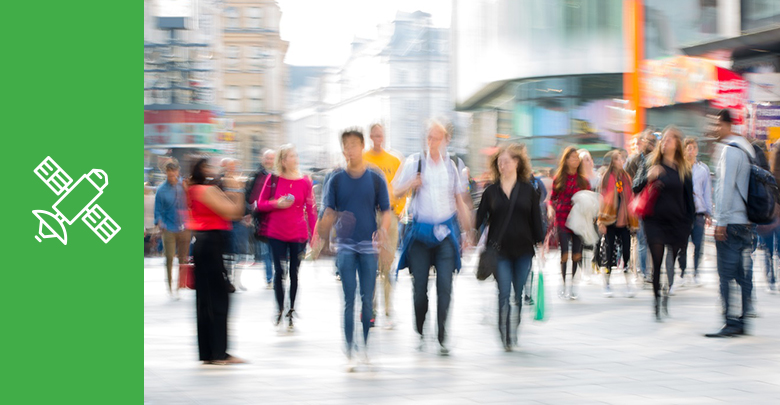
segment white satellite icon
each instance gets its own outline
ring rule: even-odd
[[[87,174],[82,175],[74,185],[72,178],[49,156],[35,168],[34,173],[60,198],[52,207],[54,213],[42,210],[31,211],[40,221],[38,234],[34,237],[41,243],[42,239],[57,238],[67,246],[67,235],[65,224],[72,225],[79,217],[104,243],[108,243],[121,229],[115,221],[95,202],[102,194],[104,189],[108,184],[107,175],[103,170],[93,169]]]

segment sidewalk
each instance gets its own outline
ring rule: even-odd
[[[682,288],[669,301],[670,318],[659,324],[653,320],[651,290],[643,290],[633,299],[622,296],[623,276],[613,275],[614,298],[603,298],[600,284],[581,285],[579,301],[561,301],[555,295],[561,277],[557,256],[548,257],[545,273],[548,321],[534,322],[529,309],[524,307],[518,348],[509,354],[502,350],[496,326],[496,289],[494,281],[478,282],[474,276],[475,257],[465,258],[468,264],[455,280],[450,322],[451,356],[438,357],[435,342],[435,286],[431,283],[427,350],[416,352],[418,340],[414,332],[410,276],[402,270],[395,291],[396,329],[386,330],[380,317],[370,335],[372,368],[354,373],[344,372],[341,284],[333,277],[333,261],[303,262],[296,308],[299,316],[294,334],[274,327],[271,320],[276,308],[272,290],[266,290],[261,267],[246,269],[242,278],[249,291],[233,294],[231,304],[229,352],[251,363],[237,366],[204,366],[197,360],[194,291],[182,291],[180,301],[171,300],[165,291],[163,259],[145,259],[144,282],[144,404],[257,404],[280,403],[355,404],[439,403],[446,404],[500,403],[559,404],[714,404],[723,403],[780,404],[780,295],[767,295],[760,252],[756,254],[755,293],[759,318],[752,320],[748,336],[729,339],[706,339],[702,334],[717,330],[721,324],[713,248],[710,244],[705,255],[702,288]]]

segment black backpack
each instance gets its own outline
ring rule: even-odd
[[[755,158],[751,157],[749,153],[735,143],[729,143],[728,145],[739,149],[745,153],[750,163],[751,168],[749,178],[748,196],[745,202],[747,212],[748,220],[753,223],[759,225],[764,225],[773,222],[775,218],[775,206],[780,199],[780,191],[774,177],[771,173],[760,166]]]

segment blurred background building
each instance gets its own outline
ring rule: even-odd
[[[185,172],[189,168],[193,155],[204,152],[219,156],[240,158],[246,170],[257,166],[262,148],[275,148],[285,141],[282,116],[284,107],[286,69],[283,62],[288,43],[281,40],[279,33],[280,9],[274,0],[200,0],[196,1],[144,0],[144,127],[145,173],[158,169],[159,156],[171,156],[179,159]]]
[[[425,120],[432,117],[443,117],[453,122],[453,103],[450,92],[449,29],[432,26],[430,14],[417,11],[412,13],[398,12],[394,20],[379,25],[376,38],[354,38],[348,60],[341,66],[332,68],[290,66],[289,101],[286,117],[289,141],[298,146],[302,163],[307,162],[313,167],[331,167],[340,160],[341,148],[338,135],[343,129],[358,126],[368,135],[367,129],[372,123],[381,122],[385,127],[387,147],[406,155],[420,151],[423,145]]]
[[[745,69],[755,69],[776,79],[779,44],[780,0],[662,0],[644,1],[552,0],[519,2],[507,0],[454,0],[452,14],[454,91],[457,110],[472,113],[469,143],[472,149],[470,164],[475,172],[484,167],[484,154],[473,153],[477,149],[489,151],[501,142],[521,141],[527,144],[536,168],[556,164],[560,149],[573,144],[590,150],[596,160],[612,147],[631,149],[631,136],[646,125],[662,128],[671,123],[681,127],[687,135],[701,137],[708,131],[708,116],[719,108],[728,107],[750,117],[748,94],[753,82]],[[769,76],[761,76],[763,83],[773,82]],[[750,128],[749,121],[745,121],[743,131]]]

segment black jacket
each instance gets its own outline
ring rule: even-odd
[[[504,234],[500,241],[496,241],[498,235],[509,214],[509,206],[510,200],[503,191],[499,183],[489,185],[484,192],[478,208],[476,228],[480,229],[485,224],[490,225],[487,241],[491,243],[499,242],[500,248],[500,254],[512,258],[534,253],[534,245],[543,241],[544,237],[540,207],[539,202],[540,196],[531,183],[518,181],[512,191],[513,195],[517,193],[514,209]]]

